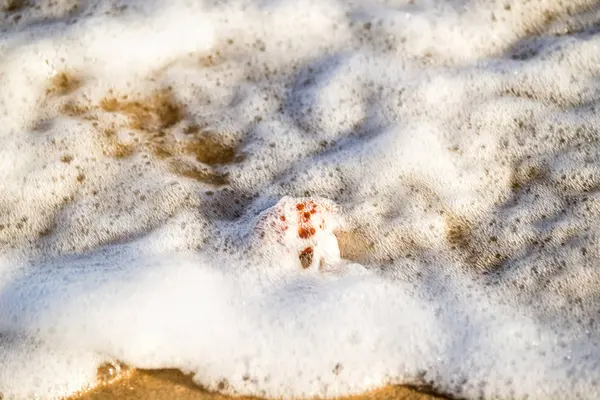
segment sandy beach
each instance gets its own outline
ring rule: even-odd
[[[256,397],[232,397],[206,391],[194,384],[189,377],[176,370],[128,370],[119,378],[109,383],[101,384],[96,388],[84,393],[68,398],[68,400],[108,400],[112,399],[135,400],[169,400],[173,399],[184,400],[261,400]],[[433,400],[444,398],[435,395],[423,393],[411,388],[400,386],[390,386],[359,395],[337,398],[337,400]]]

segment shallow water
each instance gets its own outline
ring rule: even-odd
[[[449,396],[465,398],[596,398],[600,390],[600,274],[599,270],[600,156],[600,3],[591,0],[510,2],[465,0],[345,1],[19,1],[5,1],[0,19],[0,392],[6,399],[57,398],[94,386],[99,365],[119,361],[140,369],[175,368],[192,375],[197,384],[223,393],[272,397],[341,396],[395,384],[424,385]]]

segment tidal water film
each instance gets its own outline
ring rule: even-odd
[[[412,386],[455,399],[596,399],[600,392],[600,0],[104,0],[2,0],[0,18],[0,399],[59,399],[82,394],[119,377],[126,370],[168,370],[211,392],[267,398],[329,398],[359,394],[391,386]]]

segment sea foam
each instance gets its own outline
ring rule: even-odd
[[[599,125],[600,17],[597,1],[352,1],[55,1],[5,2],[0,21],[0,144],[0,398],[60,398],[95,385],[99,365],[122,362],[137,368],[176,368],[191,374],[200,386],[227,393],[280,397],[327,397],[358,393],[388,384],[411,384],[460,398],[596,398],[599,388],[600,365],[598,244],[600,207]]]

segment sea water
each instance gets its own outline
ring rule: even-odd
[[[94,386],[99,365],[120,362],[139,368],[176,368],[191,374],[199,385],[226,393],[290,398],[358,393],[388,384],[424,385],[440,393],[460,398],[596,398],[600,392],[600,12],[598,0],[373,0],[152,1],[4,0],[0,22],[0,395],[6,399],[57,398]]]

